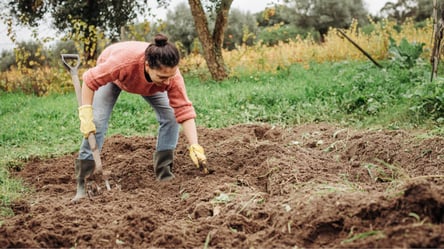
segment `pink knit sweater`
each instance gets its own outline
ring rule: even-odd
[[[145,62],[145,50],[149,44],[145,42],[130,41],[112,44],[105,49],[98,58],[96,66],[86,71],[83,75],[83,82],[88,85],[91,89],[95,91],[100,87],[109,83],[113,82],[123,90],[132,93],[148,96],[152,95],[157,92],[167,91],[169,99],[170,105],[174,110],[177,122],[181,123],[187,120],[195,118],[196,114],[191,102],[187,97],[184,80],[179,70],[177,71],[176,75],[169,79],[169,84],[160,87],[146,80],[144,68]]]

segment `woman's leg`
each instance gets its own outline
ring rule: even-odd
[[[155,112],[157,120],[159,123],[158,136],[157,138],[156,151],[174,150],[177,145],[179,134],[179,125],[176,120],[172,107],[170,107],[168,98],[166,92],[159,92],[154,95],[150,96],[143,96],[144,99],[151,105]]]
[[[108,128],[109,118],[110,120],[111,113],[121,91],[121,89],[113,83],[109,83],[106,85],[101,87],[96,91],[94,95],[93,106],[93,115],[94,121],[96,128],[96,134],[95,134],[99,151],[101,150],[103,145],[105,136]],[[87,139],[83,139],[81,147],[79,153],[78,159],[83,160],[93,160],[92,153]]]
[[[168,98],[166,92],[160,92],[150,96],[144,96],[143,98],[151,105],[155,112],[157,120],[159,123],[158,135],[157,139],[156,150],[153,156],[153,166],[156,177],[157,180],[164,181],[174,178],[174,174],[172,172],[174,157],[174,150],[177,145],[179,133],[179,125],[176,121],[173,109],[170,107]]]

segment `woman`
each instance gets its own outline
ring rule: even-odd
[[[119,95],[122,90],[140,95],[150,104],[154,111],[159,125],[156,149],[154,156],[154,171],[157,179],[163,181],[174,177],[172,171],[174,150],[177,144],[179,135],[179,124],[181,124],[189,144],[190,156],[195,166],[202,169],[206,163],[206,157],[203,149],[198,142],[195,120],[196,114],[191,102],[187,96],[183,78],[179,71],[178,66],[180,58],[177,48],[162,34],[157,34],[153,43],[137,42],[133,41],[116,43],[106,48],[98,58],[96,66],[83,73],[82,104],[79,108],[80,129],[85,138],[92,132],[95,133],[98,147],[101,151],[108,125],[110,115]],[[78,158],[76,160],[75,165],[78,187],[84,188],[84,180],[94,169],[94,162],[88,140],[83,139]]]

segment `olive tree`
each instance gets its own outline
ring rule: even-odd
[[[226,69],[222,53],[222,49],[224,37],[224,33],[227,26],[229,11],[233,0],[207,0],[204,5],[201,0],[188,0],[190,7],[193,16],[198,37],[202,45],[204,57],[208,68],[211,74],[213,79],[219,81],[225,79],[228,75],[227,69]],[[210,17],[214,17],[214,29],[210,30],[208,18],[204,9],[204,6],[210,14]]]
[[[47,13],[51,16],[52,26],[63,32],[75,32],[79,33],[85,38],[84,49],[85,56],[87,60],[94,58],[96,54],[96,45],[94,41],[96,41],[99,30],[104,32],[109,38],[114,39],[119,36],[120,28],[136,18],[137,15],[145,11],[144,5],[142,1],[130,0],[98,0],[94,1],[88,0],[9,0],[7,6],[8,10],[6,14],[9,18],[18,21],[19,23],[33,27],[37,26],[41,20],[45,18]],[[80,21],[85,25],[78,25]]]
[[[389,18],[394,19],[399,23],[403,23],[407,18],[411,18],[418,22],[423,21],[431,17],[433,12],[433,1],[429,0],[399,0],[392,2],[387,2],[381,10],[382,15]],[[443,4],[444,0],[438,0],[439,5]]]
[[[308,28],[312,27],[320,33],[322,41],[324,35],[327,33],[330,27],[345,28],[349,26],[353,19],[357,19],[360,23],[366,22],[367,11],[364,6],[363,0],[327,0],[329,1],[321,0],[285,0],[294,11],[294,16],[296,24],[300,27],[304,28]]]

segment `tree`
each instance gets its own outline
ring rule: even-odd
[[[114,40],[118,38],[120,33],[120,28],[125,25],[136,17],[138,13],[142,13],[145,10],[142,2],[134,0],[17,0],[9,0],[9,16],[23,24],[36,27],[39,21],[45,18],[45,13],[49,13],[52,18],[53,26],[59,30],[64,32],[68,31],[73,32],[81,32],[86,41],[84,45],[84,51],[86,60],[94,58],[96,54],[96,43],[98,29],[104,32],[109,38]],[[84,25],[75,25],[76,20],[86,23]]]
[[[236,48],[237,45],[245,44],[248,45],[253,45],[255,34],[257,30],[257,26],[255,17],[249,12],[245,13],[240,10],[236,9],[232,9],[229,16],[228,21],[227,29],[224,36],[224,41],[223,48],[231,50]]]
[[[170,9],[167,13],[165,23],[166,24],[165,31],[169,36],[171,40],[176,41],[180,41],[186,50],[187,53],[190,53],[192,49],[192,45],[194,41],[197,37],[197,33],[194,27],[194,20],[192,16],[190,8],[186,2],[182,2],[176,6],[176,7],[172,12]]]
[[[387,2],[380,11],[385,16],[397,20],[398,23],[402,23],[408,18],[413,18],[416,22],[420,22],[425,20],[431,17],[433,12],[433,1],[429,0],[399,0],[395,3],[391,2]],[[439,0],[438,2],[442,3],[444,0]]]
[[[290,3],[294,11],[295,23],[302,28],[308,29],[313,26],[320,34],[322,42],[324,36],[330,27],[343,28],[347,28],[351,23],[353,19],[357,19],[360,24],[365,23],[367,13],[362,0],[327,0],[329,1],[321,0],[285,0],[286,3]]]
[[[381,10],[381,14],[384,16],[397,20],[398,23],[403,23],[406,19],[410,17],[413,18],[415,14],[416,8],[415,9],[416,4],[417,4],[415,0],[399,0],[396,2],[387,2],[383,7]]]
[[[256,18],[259,27],[269,27],[271,26],[284,24],[284,25],[292,23],[293,20],[294,22],[294,9],[287,6],[288,5],[282,4],[275,4],[274,6],[270,7],[268,7],[262,11],[256,14]]]
[[[9,14],[21,22],[30,25],[37,25],[37,20],[41,20],[48,11],[54,19],[54,24],[59,30],[63,31],[67,28],[71,29],[75,28],[71,20],[78,19],[88,24],[81,27],[84,37],[87,38],[84,50],[86,58],[94,58],[96,50],[95,43],[96,28],[102,29],[108,36],[112,38],[120,32],[121,27],[136,17],[138,11],[143,12],[141,1],[147,1],[145,0],[40,0],[9,0],[10,11]],[[227,26],[229,11],[233,0],[206,0],[205,5],[199,0],[188,0],[198,36],[203,48],[203,53],[212,78],[219,81],[225,79],[228,75],[222,55],[222,49],[224,37],[224,33]],[[214,29],[210,30],[208,18],[204,10],[204,5],[209,15],[214,18]],[[160,6],[168,6],[169,0],[157,0]]]
[[[319,41],[319,36],[316,32],[312,26],[305,26],[298,25],[298,18],[295,13],[295,9],[288,6],[284,4],[276,4],[272,7],[267,8],[263,11],[258,13],[256,17],[258,24],[261,29],[258,33],[258,39],[268,46],[272,46],[276,45],[280,42],[288,42],[297,37],[306,37],[310,33],[313,39]]]
[[[420,22],[432,17],[433,9],[433,1],[427,0],[416,0],[418,1],[417,6],[417,10],[415,16],[415,21]]]
[[[193,17],[198,36],[203,48],[203,53],[209,70],[214,80],[220,81],[226,78],[228,75],[222,54],[222,49],[225,29],[227,27],[229,11],[233,0],[210,0],[208,5],[206,6],[210,13],[215,13],[215,23],[213,31],[211,33],[208,23],[209,23],[201,1],[199,0],[188,0]]]

